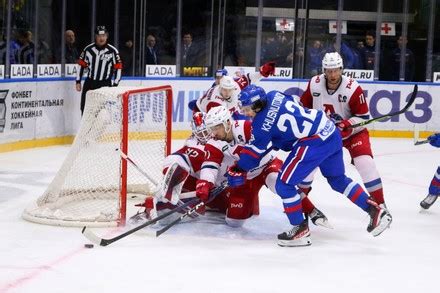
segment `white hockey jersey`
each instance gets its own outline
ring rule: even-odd
[[[178,150],[166,157],[164,161],[163,166],[164,170],[176,163],[188,172],[192,176],[196,178],[200,178],[200,173],[201,167],[205,157],[204,146],[203,144],[199,143],[197,139],[193,136],[190,136],[185,142],[184,146]]]
[[[198,109],[202,112],[207,113],[211,108],[216,107],[222,105],[229,109],[231,113],[233,113],[239,110],[238,105],[238,96],[241,90],[251,83],[259,80],[262,76],[259,72],[255,72],[255,73],[243,75],[240,77],[234,80],[237,85],[232,95],[229,99],[225,100],[220,93],[220,89],[219,85],[213,87],[208,90],[202,97],[197,100],[196,104]]]
[[[227,180],[227,169],[231,166],[239,159],[239,155],[245,144],[249,142],[252,134],[251,121],[238,120],[233,122],[231,130],[233,134],[234,139],[230,142],[212,139],[208,141],[205,147],[205,159],[203,163],[200,175],[200,179],[209,181],[218,186]],[[264,169],[275,157],[275,151],[268,151],[261,159],[259,166],[248,171],[247,175],[247,179],[252,179],[261,174]]]
[[[303,106],[312,109],[324,110],[327,115],[334,113],[339,114],[344,119],[349,119],[352,124],[355,124],[370,118],[368,104],[362,89],[357,82],[358,81],[342,75],[342,80],[338,88],[333,93],[329,93],[326,84],[325,74],[321,74],[313,77],[309,82],[306,90],[301,97],[301,102]],[[364,127],[358,127],[354,133],[361,131]]]

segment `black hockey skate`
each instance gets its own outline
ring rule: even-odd
[[[329,222],[327,218],[320,210],[315,207],[310,214],[307,215],[310,219],[314,225],[321,226],[326,228],[333,229],[333,227]]]
[[[433,195],[429,194],[420,202],[420,206],[424,209],[426,210],[428,209],[434,204],[438,197],[437,195]]]
[[[370,222],[366,230],[374,236],[379,236],[383,231],[389,227],[392,221],[392,217],[388,210],[385,208],[380,206],[375,202],[370,200],[368,201],[370,205],[367,211],[370,217]]]
[[[309,221],[305,220],[299,225],[292,226],[291,230],[282,233],[278,235],[278,245],[284,247],[288,247],[307,246],[311,245],[310,231],[309,230],[308,226],[308,222]]]

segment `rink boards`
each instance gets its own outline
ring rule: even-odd
[[[71,143],[80,123],[80,93],[75,90],[75,82],[71,79],[27,79],[18,81],[4,80],[0,82],[0,152],[51,145]],[[394,117],[387,121],[374,123],[369,127],[374,136],[411,137],[415,128],[419,130],[422,137],[432,132],[440,131],[440,115],[436,114],[440,112],[440,85],[432,83],[420,83],[417,98],[410,110],[399,116]],[[173,138],[183,138],[188,136],[190,129],[189,121],[191,113],[187,106],[188,102],[201,97],[212,84],[214,80],[205,78],[129,78],[121,81],[121,85],[151,87],[165,85],[171,85],[173,89],[173,95],[172,118]],[[404,106],[413,88],[413,83],[383,82],[361,82],[370,107],[370,113],[374,117],[398,110]],[[300,96],[307,86],[307,80],[292,80],[269,79],[258,82],[266,91],[277,90],[293,95]],[[152,109],[145,109],[146,112]]]

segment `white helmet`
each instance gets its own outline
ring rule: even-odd
[[[233,79],[232,77],[228,76],[223,76],[220,81],[220,88],[227,89],[235,89],[237,88],[237,84]]]
[[[343,62],[342,58],[338,52],[333,52],[329,53],[326,53],[323,58],[322,61],[322,67],[324,69],[322,70],[327,69],[343,68]]]
[[[227,133],[230,129],[230,124],[227,122],[232,119],[230,111],[225,107],[223,106],[216,106],[218,107],[211,108],[206,115],[205,119],[205,123],[208,128],[212,128],[218,125],[223,124]]]

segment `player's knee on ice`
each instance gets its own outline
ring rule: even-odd
[[[238,228],[242,227],[246,219],[234,219],[227,217],[225,217],[225,220],[228,226],[230,226],[234,228]]]

